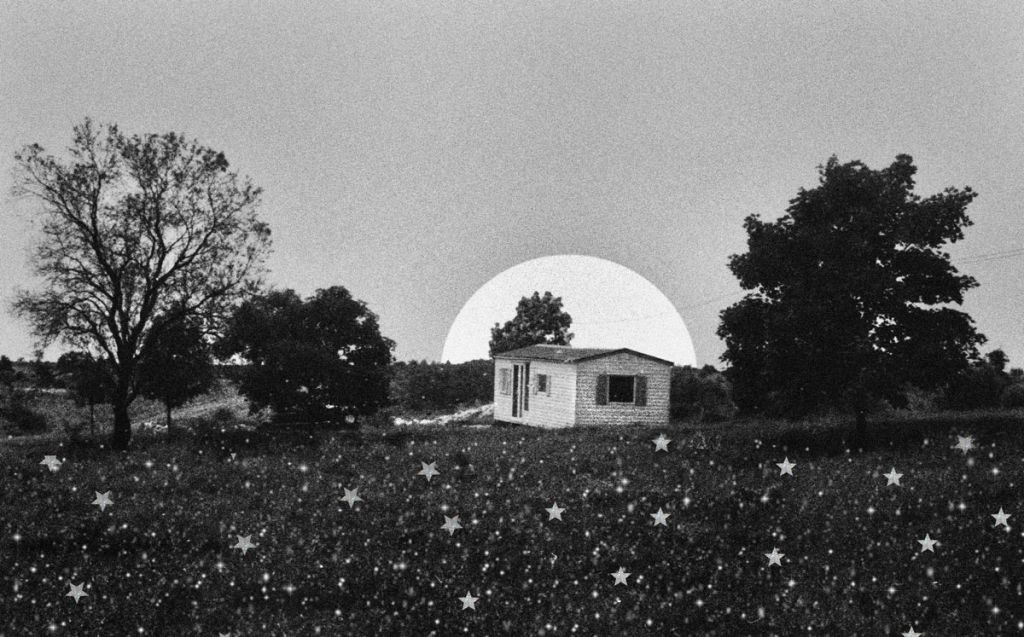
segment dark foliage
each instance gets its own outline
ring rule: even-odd
[[[16,378],[16,373],[12,361],[5,355],[0,357],[0,385],[4,385],[9,389],[13,387],[14,382]]]
[[[32,407],[33,394],[34,390],[14,389],[0,393],[0,424],[2,429],[8,429],[7,433],[16,434],[31,434],[44,432],[47,428],[47,420],[44,415]]]
[[[58,383],[52,364],[41,359],[35,359],[31,365],[31,370],[35,386],[44,389],[57,387]]]
[[[250,400],[254,409],[269,407],[279,414],[311,420],[337,420],[349,415],[369,415],[386,405],[394,342],[380,334],[377,316],[361,301],[354,299],[343,286],[319,290],[304,302],[293,290],[273,291],[243,303],[230,319],[224,337],[216,347],[222,358],[240,354],[248,363],[241,375],[240,392]]]
[[[735,414],[736,408],[731,398],[731,385],[723,374],[710,365],[705,365],[701,370],[688,366],[674,366],[671,371],[670,390],[670,416],[671,420],[719,421],[727,419]]]
[[[555,297],[547,290],[542,298],[536,290],[531,297],[522,297],[517,306],[515,317],[502,326],[496,323],[492,329],[489,345],[491,356],[503,352],[535,344],[569,345],[574,335],[569,330],[572,320],[571,316],[562,310],[562,297]]]
[[[977,361],[966,369],[958,373],[950,382],[946,389],[945,406],[950,409],[959,410],[990,409],[1000,407],[1002,394],[1012,383],[1010,375],[1006,373],[1005,369],[1009,359],[1002,350],[997,349],[989,353],[984,361]]]
[[[90,413],[90,429],[95,430],[95,406],[111,402],[114,390],[113,372],[108,362],[97,358],[85,351],[72,351],[61,355],[56,364],[57,374],[61,384],[68,390],[78,406],[88,406]]]
[[[150,333],[144,347],[144,355],[139,364],[138,375],[139,392],[144,396],[161,401],[165,405],[168,432],[172,425],[172,409],[209,390],[215,378],[210,345],[206,341],[201,323],[189,319],[174,321],[162,319],[157,322],[164,328]]]
[[[402,411],[413,411],[452,410],[460,406],[473,403],[488,403],[493,400],[494,384],[494,361],[482,359],[458,364],[418,362],[397,362],[392,366],[391,393],[392,403]]]
[[[977,355],[977,346],[984,341],[968,315],[947,306],[962,303],[965,291],[978,285],[973,278],[959,274],[942,247],[963,237],[963,228],[971,224],[965,210],[976,193],[952,188],[923,199],[913,193],[915,168],[909,155],[899,155],[890,167],[873,171],[859,161],[842,164],[833,156],[820,170],[820,185],[809,190],[801,189],[781,219],[766,223],[753,214],[745,220],[749,251],[731,257],[729,266],[743,287],[752,293],[722,312],[718,333],[726,342],[727,375],[734,387],[733,398],[743,412],[797,416],[836,406],[857,413],[859,425],[865,413],[880,399],[898,402],[904,387],[936,388],[945,385]]]

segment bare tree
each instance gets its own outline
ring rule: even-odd
[[[216,330],[231,306],[260,286],[264,260],[270,248],[270,229],[255,214],[261,192],[248,179],[230,171],[224,155],[174,133],[124,136],[115,125],[96,126],[88,119],[76,126],[67,161],[46,154],[39,145],[29,145],[15,155],[18,171],[13,193],[40,201],[41,238],[34,252],[33,268],[46,284],[40,291],[20,291],[13,307],[15,312],[28,320],[43,345],[59,340],[94,350],[109,361],[114,374],[112,447],[126,449],[132,435],[128,410],[137,393],[137,366],[151,333],[183,319],[199,320],[208,330]]]

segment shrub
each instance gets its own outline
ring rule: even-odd
[[[1024,407],[1024,384],[1017,384],[1010,385],[1004,389],[1000,397],[1001,406],[1005,408],[1020,408]]]
[[[417,362],[399,362],[392,365],[390,389],[392,404],[406,412],[419,412],[431,410],[451,411],[462,405],[492,402],[494,387],[494,365],[492,360],[481,359],[457,364]]]
[[[0,419],[9,423],[7,429],[17,433],[26,434],[42,433],[47,430],[48,423],[45,416],[30,406],[30,395],[26,392],[14,390],[0,406]]]
[[[730,418],[736,413],[736,407],[731,398],[731,386],[723,375],[709,364],[699,370],[692,367],[673,367],[671,374],[670,389],[670,419],[677,420],[718,421]]]

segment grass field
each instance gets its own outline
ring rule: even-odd
[[[0,631],[1,635],[527,635],[894,635],[913,628],[927,636],[1024,634],[1024,490],[1024,418],[1020,413],[927,417],[872,423],[870,444],[848,446],[833,427],[756,422],[667,430],[669,452],[656,452],[651,440],[663,430],[638,428],[541,431],[526,428],[366,430],[354,433],[294,429],[212,433],[175,440],[138,436],[130,453],[44,441],[0,448]],[[966,453],[954,448],[958,435],[973,436],[975,447]],[[49,453],[64,461],[55,473],[38,463]],[[89,503],[108,490],[114,503],[104,510]],[[1008,531],[992,523],[999,508],[1010,514]],[[442,528],[447,516],[458,516],[462,527],[452,534]],[[427,481],[420,462],[435,462],[440,474]],[[358,489],[359,500],[351,509],[342,499],[346,489]],[[886,486],[890,467],[903,474],[900,486]],[[238,536],[251,536],[255,549],[237,550]],[[775,466],[786,458],[796,464],[790,477]],[[545,511],[555,502],[565,510],[559,522]],[[766,554],[778,547],[782,565],[769,566]],[[611,576],[621,565],[630,575],[622,586]],[[72,584],[85,586],[79,602],[67,596]],[[939,542],[932,551],[921,551],[925,534]],[[653,525],[659,507],[669,514],[666,525]],[[473,609],[462,609],[467,592],[478,598]]]

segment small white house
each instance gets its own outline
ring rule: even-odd
[[[494,420],[544,427],[565,427],[577,425],[618,424],[641,424],[666,425],[669,418],[669,390],[672,362],[625,348],[612,349],[578,348],[549,345],[533,345],[495,355]]]

